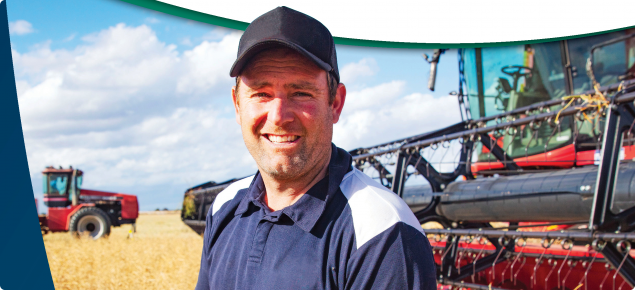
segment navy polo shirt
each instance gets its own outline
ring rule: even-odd
[[[272,213],[263,202],[265,187],[260,174],[235,182],[217,196],[207,216],[201,265],[196,289],[436,289],[435,268],[431,248],[418,221],[402,199],[350,165],[353,160],[348,152],[334,146],[328,169],[328,174],[292,205]]]

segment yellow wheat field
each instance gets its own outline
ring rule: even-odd
[[[57,290],[68,289],[115,289],[119,290],[132,289],[194,289],[197,280],[203,239],[181,221],[179,213],[171,213],[166,215],[141,214],[137,221],[137,232],[132,239],[126,239],[131,226],[127,225],[112,229],[110,237],[96,241],[72,238],[69,233],[56,233],[43,236],[44,242],[54,284]]]

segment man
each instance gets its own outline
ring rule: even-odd
[[[353,160],[349,154],[331,143],[334,123],[338,122],[346,97],[346,87],[340,83],[334,43],[330,32],[317,20],[286,7],[279,7],[255,19],[246,30],[240,41],[237,59],[229,75],[237,78],[232,93],[237,123],[241,126],[244,142],[260,169],[257,174],[234,183],[217,196],[207,216],[200,272],[196,289],[436,289],[435,270],[431,249],[419,223],[407,206],[399,197],[351,166]]]

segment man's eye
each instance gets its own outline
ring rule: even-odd
[[[252,96],[256,97],[268,97],[270,96],[266,93],[257,93]]]
[[[294,93],[295,96],[304,97],[309,97],[313,96],[309,93],[303,92],[298,92]]]

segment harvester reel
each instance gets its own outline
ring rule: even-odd
[[[71,217],[69,228],[72,234],[77,237],[87,236],[88,237],[95,240],[110,234],[111,223],[106,213],[101,209],[94,207],[87,207],[81,209]]]

